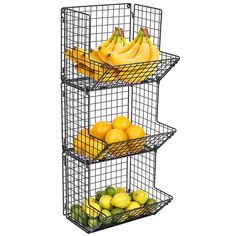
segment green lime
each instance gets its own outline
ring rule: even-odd
[[[133,193],[135,192],[130,192],[129,195],[131,198],[132,201],[133,199]]]
[[[106,223],[111,223],[112,218],[109,216],[111,216],[111,212],[108,210],[105,209],[100,212],[104,213],[99,215],[99,219],[100,221],[104,221],[107,217],[110,217],[107,221]]]
[[[151,205],[156,203],[156,200],[151,198],[150,198],[146,201],[145,206]]]
[[[102,190],[98,191],[96,193],[96,200],[99,201],[102,196],[106,194],[106,192]]]
[[[124,210],[120,208],[114,208],[111,212],[112,216],[113,215],[119,214],[124,212]]]
[[[108,186],[105,191],[107,195],[111,196],[112,198],[116,193],[116,189],[114,187],[110,186]]]
[[[72,219],[76,220],[74,221],[79,221],[79,216],[80,218],[79,214],[78,214],[74,212],[72,212],[71,215]]]
[[[78,221],[79,221],[82,225],[87,226],[88,219],[86,218],[79,217]]]
[[[73,212],[77,214],[78,214],[82,211],[80,205],[79,204],[75,204],[71,206],[71,214]]]
[[[98,224],[99,222],[97,218],[90,218],[88,221],[88,226],[91,228],[95,228]]]

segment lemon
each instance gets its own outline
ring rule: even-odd
[[[140,204],[145,204],[148,198],[148,196],[146,192],[142,190],[138,190],[133,193],[133,197],[134,201],[138,202]]]
[[[90,203],[95,203],[96,202],[95,198],[91,197],[89,199],[85,199],[82,203],[82,210],[85,211],[85,207]]]
[[[122,187],[117,187],[116,190],[117,193],[126,192],[124,188]]]
[[[116,189],[114,187],[110,186],[108,186],[105,191],[108,196],[109,194],[112,198],[116,193]]]
[[[101,210],[101,206],[100,208],[99,204],[91,202],[90,201],[90,205],[88,204],[87,206],[86,204],[85,211],[90,218],[95,218],[99,216]]]
[[[118,193],[112,198],[111,203],[114,207],[121,208],[125,208],[129,205],[131,200],[130,196],[126,193],[125,193],[121,192],[123,193]]]
[[[140,208],[140,204],[138,202],[132,201],[131,201],[129,205],[129,207],[128,205],[125,209],[126,211],[130,211],[132,211],[127,214],[130,216],[135,216],[136,214],[136,216],[140,214],[138,213],[140,212],[136,211],[133,209],[135,209]],[[133,210],[133,211],[130,210]]]
[[[112,122],[112,126],[115,130],[117,128],[119,129],[126,130],[131,124],[130,120],[126,117],[122,116],[120,116],[116,117],[115,120],[114,118]]]
[[[98,191],[96,193],[96,200],[99,201],[102,196],[106,194],[106,192],[102,190]]]
[[[112,197],[108,195],[104,195],[100,198],[99,202],[100,206],[105,209],[110,210],[112,209],[112,207],[111,203]]]
[[[95,137],[102,140],[105,140],[105,137],[108,132],[112,129],[112,125],[108,123],[103,121],[98,121],[100,122],[96,122],[93,126],[90,131],[90,134]]]

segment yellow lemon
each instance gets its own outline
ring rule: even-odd
[[[125,193],[121,192],[123,193],[118,193],[112,198],[111,203],[114,207],[121,208],[125,208],[129,205],[131,200],[130,196],[126,193]]]
[[[99,202],[100,206],[105,209],[110,210],[112,209],[112,207],[111,203],[112,197],[108,195],[104,195],[100,198]]]
[[[95,218],[99,216],[101,210],[101,206],[100,208],[99,204],[93,202],[89,202],[91,203],[85,206],[85,211],[90,218]]]
[[[125,130],[131,125],[131,121],[126,117],[122,116],[120,116],[116,117],[115,120],[114,118],[112,122],[112,126],[115,130],[116,128],[120,129]]]
[[[90,131],[90,134],[95,137],[102,140],[105,140],[105,137],[108,132],[112,129],[112,125],[106,122],[102,121],[98,122],[96,122],[93,126]]]
[[[125,211],[128,211],[136,209],[141,207],[139,203],[134,201],[131,201],[129,205],[125,208]],[[137,211],[131,211],[133,212],[128,212],[128,215],[131,216],[139,215],[139,212]]]
[[[140,204],[145,204],[148,198],[148,196],[146,192],[142,190],[138,190],[133,193],[133,197],[134,201],[138,202]]]
[[[117,187],[116,190],[117,193],[126,192],[124,188],[122,187]]]

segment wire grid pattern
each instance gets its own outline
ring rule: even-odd
[[[154,187],[155,175],[155,152],[148,153],[120,159],[112,160],[106,162],[96,163],[91,165],[87,165],[78,161],[69,155],[65,155],[64,168],[64,184],[65,188],[64,211],[68,219],[87,232],[91,232],[136,219],[155,214],[171,201],[172,197],[166,193]],[[108,217],[104,218],[96,227],[91,228],[82,222],[77,221],[71,214],[71,207],[74,205],[78,205],[84,208],[86,212],[90,208],[90,215],[92,210],[97,213],[102,214],[101,212],[97,212],[96,209],[89,205],[89,203],[85,204],[85,200],[95,196],[96,192],[102,190],[111,185],[114,187],[121,187],[125,188],[127,192],[132,192],[140,189],[145,190],[148,195],[148,197],[153,199],[157,202],[136,209]]]
[[[92,71],[83,65],[87,59],[78,61],[78,52],[88,52],[99,45],[111,35],[115,27],[119,27],[123,28],[126,38],[131,41],[131,30],[133,30],[132,39],[142,25],[150,29],[151,38],[156,46],[160,47],[161,27],[161,10],[139,5],[135,5],[134,10],[134,15],[131,11],[131,4],[111,4],[109,5],[104,5],[62,8],[62,53],[61,57],[62,63],[62,81],[72,84],[85,91],[116,87],[127,86],[140,83],[149,83],[155,81],[160,81],[166,74],[179,60],[178,56],[160,51],[160,58],[158,61],[128,64],[113,67],[90,60],[88,62],[90,68],[96,68]],[[64,53],[68,50],[75,50],[77,47],[75,55],[71,56],[71,60],[65,59]],[[79,69],[84,69],[83,74]]]
[[[146,6],[137,4],[135,4],[134,7],[133,27],[133,37],[137,34],[141,26],[142,27],[146,27],[152,40],[154,45],[156,45],[160,50],[161,36],[162,14],[162,10],[160,9]]]
[[[63,150],[68,152],[76,158],[82,161],[91,163],[111,159],[142,153],[157,149],[167,141],[177,130],[158,121],[157,116],[159,87],[159,83],[152,84],[142,84],[131,87],[121,87],[103,90],[98,90],[87,92],[65,84],[63,93],[64,97],[63,112],[64,116],[63,135],[64,139],[63,146]],[[128,117],[131,121],[133,125],[139,125],[145,130],[145,137],[111,144],[107,144],[104,140],[100,140],[91,135],[82,134],[80,130],[90,130],[95,123],[99,121],[105,121],[111,123],[114,118],[121,115]],[[83,151],[77,151],[77,147]]]

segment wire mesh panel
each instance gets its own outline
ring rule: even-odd
[[[66,155],[64,166],[64,173],[65,197],[64,212],[68,219],[87,232],[91,232],[147,216],[155,214],[171,201],[172,197],[166,193],[154,187],[153,180],[154,182],[155,168],[153,165],[155,162],[155,153],[152,152],[127,158],[112,160],[106,162],[102,162],[91,165],[87,165],[75,159],[69,155]],[[144,190],[147,194],[149,199],[152,199],[152,203],[130,210],[103,218],[103,213],[95,208],[93,203],[97,200],[97,192],[105,190],[107,186],[123,188],[130,193],[137,190]],[[90,215],[94,215],[100,219],[99,223],[95,226],[88,225],[87,222],[88,218],[80,217],[75,214],[75,209],[81,208]],[[81,215],[80,211],[77,215]]]
[[[159,84],[142,84],[131,87],[123,87],[85,92],[71,86],[65,84],[64,99],[64,150],[82,161],[90,163],[132,155],[156,150],[168,140],[177,130],[158,121],[157,118]],[[141,127],[145,133],[144,137],[112,143],[108,143],[103,139],[98,138],[94,133],[91,133],[91,128],[98,122],[106,122],[110,124],[115,117],[123,116],[129,118],[132,124]]]
[[[107,88],[127,86],[140,83],[150,83],[154,81],[160,81],[165,75],[179,60],[179,56],[164,52],[160,52],[159,60],[132,63],[132,62],[127,63],[123,62],[118,65],[112,66],[95,59],[91,57],[91,49],[98,50],[98,47],[111,36],[115,28],[122,28],[124,37],[128,40],[133,39],[141,27],[146,27],[149,31],[150,37],[156,47],[160,48],[161,28],[161,10],[139,5],[135,5],[133,13],[131,4],[110,4],[104,5],[62,8],[62,81],[67,82],[74,85],[85,91]]]

